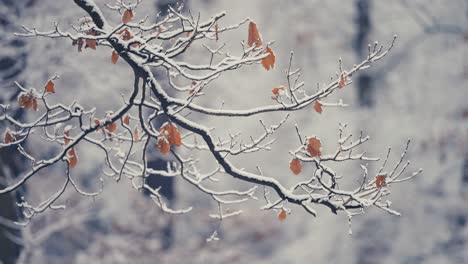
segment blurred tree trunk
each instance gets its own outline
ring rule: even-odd
[[[0,4],[0,42],[0,80],[0,103],[8,103],[16,100],[18,89],[10,89],[14,86],[13,81],[20,81],[21,77],[20,75],[26,66],[27,60],[27,55],[24,41],[12,34],[18,29],[16,21],[20,18],[24,9],[32,5],[34,1],[10,0],[2,0]],[[15,150],[10,147],[0,149],[0,187],[6,186],[11,179],[20,174],[23,161],[16,156],[10,154]],[[13,230],[3,225],[0,225],[0,262],[6,263],[14,263],[20,252],[21,247],[9,238],[7,234],[12,234],[16,236],[20,236],[18,230]],[[18,192],[7,194],[0,196],[0,217],[14,221],[19,219],[19,213],[16,204]],[[13,113],[16,118],[21,118],[21,113],[13,109]],[[1,127],[0,131],[4,131],[5,127]]]
[[[356,0],[356,8],[357,14],[356,18],[357,32],[354,43],[354,47],[357,57],[361,59],[366,56],[367,56],[369,40],[369,36],[372,29],[371,12],[371,0]],[[360,106],[365,107],[373,107],[375,99],[375,94],[372,75],[366,72],[362,72],[357,77],[357,85],[358,101]]]
[[[176,199],[175,184],[175,177],[164,177],[156,174],[152,175],[145,180],[145,183],[155,189],[161,187],[160,194],[166,198],[168,202],[168,206],[171,207],[175,204]],[[171,248],[174,238],[174,230],[173,220],[172,216],[169,216],[167,224],[161,231],[161,236],[163,249],[167,250]],[[176,0],[157,0],[155,4],[156,10],[159,14],[159,18],[165,17],[168,13],[169,7],[176,8],[180,1]],[[167,161],[162,159],[157,156],[153,156],[152,158],[150,157],[148,161],[148,167],[155,169],[162,170],[167,169]],[[155,127],[160,127],[163,123],[168,121],[164,119],[156,120]],[[155,76],[159,78],[164,78],[166,74],[155,72]],[[187,5],[187,0],[184,3],[184,10]]]

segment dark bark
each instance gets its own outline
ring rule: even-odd
[[[27,54],[24,40],[14,36],[13,32],[17,31],[19,24],[15,22],[20,18],[23,10],[32,5],[35,1],[8,0],[0,1],[0,5],[5,12],[0,12],[0,45],[1,47],[0,52],[0,103],[8,103],[16,100],[18,93],[17,89],[12,89],[14,81],[21,81],[21,74],[27,65]],[[14,147],[0,148],[0,187],[3,187],[7,180],[21,173],[23,161],[15,155],[11,155],[12,152],[16,151]],[[7,235],[8,232],[20,238],[20,231],[0,225],[0,263],[14,263],[19,255],[21,247],[12,241]],[[20,215],[17,208],[16,202],[24,189],[18,192],[5,194],[0,197],[0,217],[14,221],[19,220]],[[14,117],[18,119],[22,119],[21,111],[12,110]],[[5,127],[0,125],[0,130],[3,134]]]

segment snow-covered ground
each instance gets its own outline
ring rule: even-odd
[[[177,202],[178,207],[194,206],[194,211],[186,215],[172,217],[165,215],[146,197],[132,189],[128,181],[114,182],[105,178],[104,193],[92,202],[73,193],[68,194],[70,206],[65,212],[47,211],[48,223],[52,224],[62,217],[76,217],[84,212],[90,214],[89,221],[71,225],[57,232],[37,247],[33,255],[34,263],[97,263],[305,263],[463,263],[468,261],[468,182],[462,183],[463,161],[468,158],[468,120],[467,115],[468,45],[466,35],[468,31],[467,2],[460,1],[372,1],[372,39],[384,45],[389,45],[394,34],[398,35],[396,46],[387,57],[368,71],[376,76],[375,108],[359,107],[355,83],[328,98],[328,103],[341,99],[350,106],[343,108],[328,107],[320,116],[311,109],[295,113],[278,133],[274,151],[264,153],[253,159],[243,158],[235,162],[251,169],[258,164],[268,172],[275,171],[282,182],[292,184],[296,179],[289,174],[287,150],[297,146],[294,124],[298,124],[303,133],[317,135],[324,140],[324,146],[336,144],[339,122],[346,123],[354,135],[362,130],[373,139],[365,146],[371,155],[384,156],[390,145],[394,151],[390,163],[398,159],[408,137],[412,139],[409,154],[413,169],[424,168],[424,173],[411,181],[392,188],[393,208],[401,212],[401,218],[373,208],[363,215],[353,218],[352,226],[353,234],[349,235],[347,217],[318,207],[319,216],[315,219],[299,208],[295,208],[285,222],[279,222],[274,212],[259,211],[259,203],[250,203],[244,207],[244,214],[223,222],[219,241],[205,243],[218,223],[207,217],[215,208],[211,200],[176,178]],[[311,89],[335,76],[338,70],[338,59],[342,58],[344,67],[348,68],[359,61],[353,49],[356,10],[355,1],[259,0],[192,0],[189,4],[191,10],[205,18],[225,9],[228,15],[222,22],[224,26],[249,17],[256,21],[265,40],[275,40],[274,47],[277,57],[275,70],[267,72],[257,65],[227,74],[216,82],[215,92],[200,102],[217,107],[224,101],[225,105],[240,108],[250,107],[270,102],[271,88],[285,84],[285,73],[291,49],[295,55],[293,65],[302,68],[303,80]],[[39,86],[53,74],[59,74],[60,99],[69,103],[76,99],[85,107],[96,106],[101,114],[121,104],[120,93],[129,93],[132,81],[130,68],[119,62],[116,66],[110,63],[110,50],[104,52],[86,51],[78,54],[70,43],[64,40],[28,39],[29,59],[23,78],[30,86]],[[38,0],[19,23],[47,30],[57,20],[65,27],[84,14],[70,1]],[[257,118],[225,120],[214,118],[199,121],[215,127],[218,134],[241,130],[253,134],[262,131]],[[89,181],[89,190],[99,187],[99,166],[95,152],[80,149],[80,177]],[[63,175],[57,170],[28,182],[31,197],[42,197]],[[241,49],[239,42],[247,37],[246,26],[221,38],[233,51]],[[174,222],[174,245],[167,252],[161,249],[161,234],[166,222]],[[435,23],[462,28],[462,33],[433,32],[424,29]],[[137,12],[137,17],[155,13],[154,1],[144,0]],[[338,168],[345,175],[359,175],[358,162]],[[285,115],[261,116],[267,123],[279,120]],[[33,149],[39,156],[44,147]],[[109,1],[96,0],[101,7]],[[82,209],[73,212],[74,206]]]

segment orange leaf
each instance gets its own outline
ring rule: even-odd
[[[165,155],[169,153],[170,149],[170,145],[166,138],[162,137],[158,139],[157,143],[157,147],[161,153]]]
[[[119,56],[117,52],[118,51],[113,50],[111,57],[111,62],[114,64],[116,64],[119,58]]]
[[[48,93],[55,93],[55,91],[54,86],[55,86],[53,81],[52,80],[48,80],[48,81],[45,86],[45,92]]]
[[[69,167],[72,168],[76,167],[78,160],[77,155],[74,148],[72,148],[67,152],[68,162]]]
[[[268,47],[267,47],[266,51],[264,52],[269,54],[269,56],[261,60],[261,62],[264,68],[268,71],[274,67],[276,57],[275,56],[274,52]]]
[[[343,72],[342,74],[341,72],[339,80],[338,86],[341,90],[346,84],[346,78]]]
[[[290,163],[290,168],[292,172],[296,175],[297,175],[301,172],[302,168],[302,162],[298,159],[292,159]]]
[[[119,34],[120,34],[123,41],[124,40],[129,40],[133,38],[132,34],[131,33],[128,29],[124,28],[126,29],[124,29],[116,33]]]
[[[134,15],[133,10],[127,9],[126,9],[123,14],[122,17],[122,23],[126,24],[130,22],[134,17]]]
[[[111,133],[112,133],[117,130],[117,125],[114,121],[113,123],[111,123],[107,125],[106,126],[106,130]]]
[[[4,143],[8,144],[15,141],[16,140],[14,136],[13,136],[8,128],[7,129],[5,132],[4,139]]]
[[[315,110],[315,111],[321,114],[323,110],[322,107],[323,106],[320,102],[316,101],[315,102],[313,107]]]
[[[319,139],[315,137],[309,139],[307,147],[307,150],[311,157],[319,157],[321,154],[320,147],[321,149],[321,143],[320,139]]]
[[[262,46],[262,41],[260,35],[258,31],[257,26],[254,22],[250,22],[249,24],[248,35],[248,46],[250,47],[255,44],[256,47],[259,48]]]
[[[95,39],[86,39],[85,42],[86,43],[85,48],[90,48],[94,50],[96,50],[97,42]]]
[[[180,133],[178,129],[175,125],[170,123],[167,123],[161,127],[160,132],[168,141],[170,145],[182,146],[181,136]]]
[[[280,86],[278,87],[274,87],[276,88],[272,89],[272,93],[276,96],[278,96],[284,94],[285,88],[284,86]]]
[[[386,178],[385,175],[380,175],[376,176],[376,178],[375,183],[377,188],[381,188],[384,184],[385,185]]]
[[[134,141],[135,143],[139,142],[139,131],[137,126],[135,126],[134,133],[133,132]]]
[[[38,110],[37,100],[32,94],[23,92],[19,94],[18,99],[18,103],[21,108],[25,108],[27,110],[31,108],[36,111]]]
[[[283,209],[282,208],[279,214],[278,213],[278,218],[280,221],[284,221],[286,219],[287,215],[285,210]]]
[[[130,122],[130,116],[129,115],[125,115],[123,121],[124,124],[128,126],[129,126]]]
[[[27,101],[29,100],[27,95],[22,93],[21,92],[18,98],[18,103],[21,108],[26,108],[27,110]]]

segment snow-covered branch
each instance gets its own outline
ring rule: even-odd
[[[222,28],[219,24],[226,13],[221,12],[204,21],[182,13],[181,8],[171,8],[167,16],[152,24],[147,24],[146,19],[134,23],[134,17],[139,1],[133,4],[123,4],[120,0],[114,5],[106,5],[110,10],[122,16],[121,23],[114,25],[109,23],[92,0],[74,0],[89,16],[73,27],[73,33],[62,31],[57,23],[51,31],[43,32],[25,27],[22,36],[70,39],[79,51],[88,48],[100,52],[112,48],[112,64],[121,58],[130,66],[134,74],[134,83],[131,94],[124,96],[124,104],[102,117],[96,117],[96,108],[85,109],[77,101],[69,105],[49,103],[49,97],[61,89],[55,89],[56,75],[47,81],[42,90],[17,86],[21,91],[17,102],[26,110],[41,111],[41,115],[31,122],[23,123],[9,114],[9,105],[2,105],[0,119],[11,127],[4,134],[4,140],[0,147],[14,147],[32,162],[30,170],[11,184],[0,188],[0,195],[16,190],[41,170],[65,162],[65,182],[54,195],[35,206],[25,201],[19,204],[28,219],[48,208],[57,208],[55,202],[70,185],[82,196],[97,196],[101,190],[91,193],[82,191],[73,179],[72,172],[79,167],[79,150],[82,145],[93,147],[102,153],[105,168],[103,174],[118,181],[123,177],[129,177],[135,189],[148,189],[155,203],[165,212],[179,214],[191,212],[191,205],[179,210],[170,208],[158,191],[145,183],[145,179],[153,174],[169,177],[179,177],[201,192],[211,197],[218,206],[218,212],[210,216],[220,220],[240,214],[242,210],[226,211],[222,207],[240,204],[252,200],[264,201],[263,210],[280,210],[280,220],[293,209],[288,206],[296,205],[315,216],[315,206],[324,205],[333,212],[344,211],[349,217],[362,212],[367,207],[374,206],[390,213],[398,215],[383,198],[388,195],[393,184],[408,180],[419,174],[420,170],[403,178],[409,163],[404,163],[409,142],[397,164],[387,174],[383,171],[387,164],[388,154],[379,172],[372,173],[362,164],[363,174],[357,187],[348,190],[340,189],[340,181],[351,175],[340,175],[332,167],[338,162],[378,162],[378,158],[370,157],[364,152],[357,153],[370,138],[362,135],[353,140],[352,135],[346,135],[345,125],[340,125],[336,151],[328,152],[332,147],[322,147],[322,141],[316,136],[303,136],[296,125],[299,142],[297,148],[289,151],[291,171],[295,174],[301,174],[303,164],[312,163],[314,173],[290,187],[279,181],[277,175],[266,175],[261,170],[249,171],[233,161],[233,156],[254,155],[258,152],[273,150],[277,132],[294,112],[309,106],[320,114],[326,107],[346,105],[341,101],[334,103],[325,102],[326,98],[351,83],[353,75],[385,57],[394,45],[395,36],[387,48],[377,45],[369,46],[369,53],[361,62],[346,70],[339,68],[339,73],[327,84],[316,89],[300,81],[300,70],[291,69],[294,53],[291,54],[286,73],[287,87],[281,86],[273,89],[271,96],[274,103],[249,109],[216,109],[203,106],[197,98],[211,95],[210,84],[228,71],[235,71],[242,67],[262,65],[267,71],[276,65],[272,42],[263,43],[256,24],[249,19]],[[222,138],[190,113],[226,118],[227,123],[231,117],[257,117],[263,130],[260,135],[249,135],[250,141],[244,142],[242,133],[230,134],[229,138]],[[226,50],[226,44],[218,44],[219,36],[225,32],[241,28],[248,21],[248,40],[237,54]],[[61,149],[48,159],[38,159],[24,149],[23,144],[31,137],[37,137]],[[147,154],[156,151],[169,156],[176,162],[168,162],[167,170],[156,170],[148,167]],[[218,176],[228,175],[249,184],[249,188],[240,190],[234,186],[228,187],[218,183]],[[185,55],[190,53],[194,44],[206,48],[206,61],[190,62]],[[197,151],[208,152],[214,160],[212,169],[207,171],[195,156]],[[268,126],[259,114],[272,114],[276,112],[289,112],[275,124]],[[167,82],[152,73],[155,68],[163,70],[167,75]],[[164,116],[168,121],[159,127],[155,127],[153,120]],[[262,187],[265,191],[261,200],[256,193]],[[275,149],[287,156],[288,151]]]

